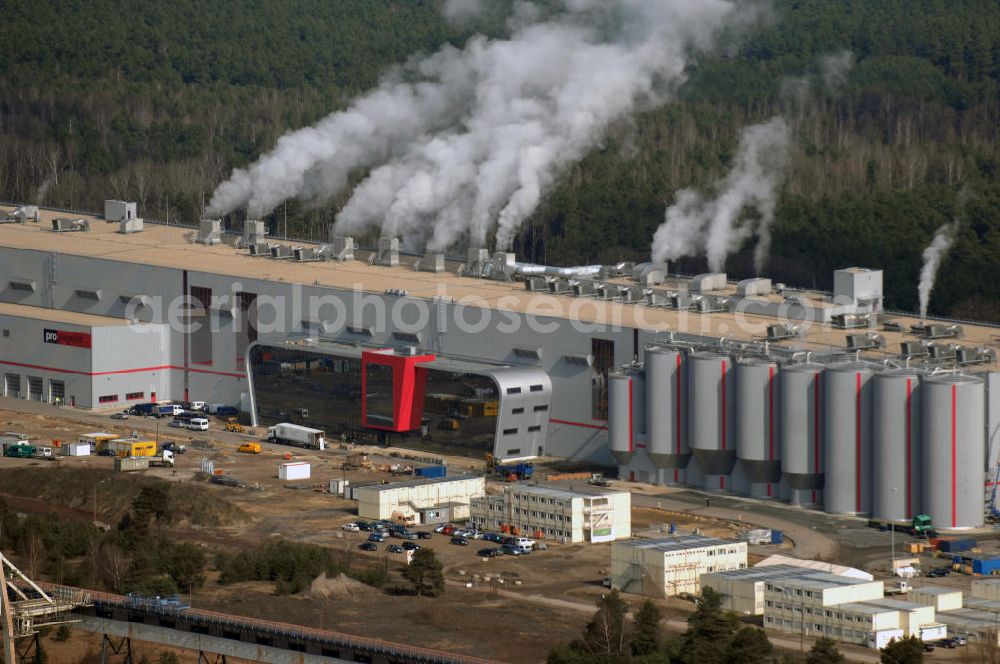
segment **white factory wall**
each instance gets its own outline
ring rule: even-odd
[[[915,603],[932,605],[937,612],[951,611],[963,608],[963,594],[961,590],[939,587],[920,587],[911,589],[906,598]],[[972,580],[972,596],[977,598],[977,585],[984,581]],[[996,599],[1000,599],[999,595]]]
[[[701,576],[699,585],[702,589],[710,587],[722,596],[724,609],[736,612],[745,615],[762,615],[764,611],[764,588],[765,584],[764,580],[735,578],[724,574],[714,573],[706,573]]]
[[[471,516],[473,523],[488,530],[498,530],[503,526],[513,526],[526,535],[540,534],[540,536],[574,543],[587,542],[604,542],[631,538],[631,494],[624,492],[612,492],[594,495],[588,494],[558,495],[526,485],[505,486],[503,495],[475,501],[472,507]]]

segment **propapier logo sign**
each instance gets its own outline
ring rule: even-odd
[[[89,333],[61,331],[50,329],[43,329],[43,341],[46,343],[58,344],[81,348],[91,348],[91,336]]]

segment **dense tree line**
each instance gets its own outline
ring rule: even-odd
[[[566,262],[647,258],[651,236],[678,189],[707,184],[726,172],[742,126],[782,113],[793,124],[798,148],[780,201],[770,273],[792,284],[830,286],[830,269],[854,262],[886,268],[889,307],[914,309],[921,250],[938,225],[960,213],[967,219],[931,304],[932,313],[1000,319],[990,268],[1000,262],[1000,50],[1000,7],[991,0],[772,0],[773,18],[742,40],[740,50],[697,61],[675,104],[643,113],[611,129],[606,140],[563,176],[517,242],[519,253],[539,261]],[[286,131],[313,122],[373,84],[388,66],[447,43],[460,44],[474,32],[503,35],[507,3],[490,3],[492,13],[472,23],[447,24],[434,0],[292,0],[281,2],[223,0],[213,3],[95,0],[83,4],[42,0],[0,5],[0,37],[13,47],[0,52],[0,198],[96,210],[109,195],[138,200],[145,217],[195,222],[210,191],[235,167],[251,162]],[[344,198],[343,194],[325,209],[307,209],[293,202],[268,219],[273,225],[287,213],[290,233],[319,239]],[[855,65],[836,77],[824,68],[824,57],[846,50],[852,52]],[[728,272],[742,277],[752,272],[749,250],[731,257]],[[678,265],[686,273],[704,268],[698,259]],[[956,199],[963,190],[970,201],[961,211]]]

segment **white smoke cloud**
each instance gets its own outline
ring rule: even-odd
[[[760,273],[769,254],[772,225],[780,187],[786,176],[792,145],[792,133],[784,118],[778,117],[763,123],[749,126],[743,129],[734,163],[727,175],[713,186],[715,197],[707,197],[690,188],[677,192],[675,203],[667,209],[664,223],[655,231],[652,248],[653,262],[664,262],[705,252],[711,271],[723,271],[727,256],[739,249],[743,242],[755,232],[758,238],[754,254],[755,270]],[[747,207],[757,212],[754,218],[744,218]]]
[[[350,174],[373,167],[337,217],[337,230],[346,234],[377,226],[383,233],[425,237],[430,249],[443,249],[466,237],[474,244],[484,244],[495,224],[497,246],[506,247],[563,169],[599,142],[609,124],[631,113],[639,103],[664,103],[684,79],[691,52],[712,48],[721,29],[744,24],[755,17],[754,8],[720,0],[563,0],[561,12],[546,16],[530,3],[518,2],[509,39],[472,38],[461,50],[448,48],[409,65],[344,111],[332,114],[316,126],[285,135],[274,150],[247,169],[238,171],[212,195],[211,212],[219,215],[246,204],[252,216],[266,212],[289,196],[320,202],[343,190]],[[463,11],[478,3],[455,0],[446,4],[446,12]]]
[[[922,321],[926,318],[929,301],[940,265],[944,257],[953,244],[959,229],[959,221],[957,220],[939,227],[932,241],[922,252],[923,261],[918,287],[920,314]]]

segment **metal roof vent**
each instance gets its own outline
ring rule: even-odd
[[[541,349],[536,347],[535,348],[523,347],[516,347],[512,350],[516,358],[538,361],[541,360]]]
[[[12,211],[5,218],[0,219],[0,223],[19,223],[23,224],[29,221],[39,222],[38,206],[21,206]]]
[[[874,333],[860,333],[856,334],[850,334],[846,335],[846,347],[852,350],[860,350],[880,348],[884,348],[885,344],[885,340],[882,335]]]
[[[704,273],[691,278],[690,291],[702,293],[724,289],[727,284],[727,277],[726,273]]]
[[[82,218],[53,218],[51,224],[51,230],[55,232],[90,232],[90,222]]]
[[[445,271],[445,255],[440,252],[430,252],[424,256],[420,263],[420,270],[422,271],[434,273],[441,273]]]
[[[313,262],[322,260],[322,255],[319,254],[311,248],[305,247],[292,247],[292,256],[294,260],[301,262]]]
[[[870,319],[868,314],[854,314],[846,313],[844,314],[836,314],[831,317],[831,325],[836,328],[843,329],[863,328],[868,326]]]
[[[767,328],[766,341],[777,341],[792,338],[796,336],[795,327],[788,323],[771,324]]]
[[[904,357],[919,357],[927,355],[927,349],[924,344],[917,341],[902,341],[900,344],[900,354]]]
[[[292,255],[292,249],[285,245],[276,244],[268,245],[271,258],[281,260],[290,258]]]
[[[129,234],[141,232],[144,230],[144,222],[142,218],[131,218],[129,219],[122,219],[119,223],[119,228],[118,232],[121,234]]]
[[[555,294],[564,293],[569,291],[569,282],[567,279],[559,278],[554,278],[548,282],[549,292]]]
[[[354,260],[355,243],[353,237],[347,236],[332,236],[332,254],[335,260],[342,262],[350,260]]]
[[[204,219],[200,221],[199,231],[195,242],[207,245],[213,245],[221,242],[222,232],[222,220]]]
[[[33,280],[23,279],[12,279],[9,283],[10,288],[13,290],[32,292],[36,291],[37,287],[37,282]]]
[[[570,283],[570,289],[573,295],[577,297],[584,297],[593,295],[595,291],[595,285],[593,281],[579,280],[572,280]]]
[[[397,267],[399,264],[399,239],[396,237],[379,237],[377,245],[377,256],[376,260],[377,264],[388,267]]]
[[[243,237],[244,243],[248,245],[256,243],[262,238],[268,235],[264,221],[247,219],[244,225],[244,230]]]
[[[402,297],[407,297],[407,291],[399,289],[385,289],[384,294],[389,296]]]
[[[99,289],[76,289],[74,292],[77,297],[85,299],[91,299],[97,301],[101,299],[102,295],[102,291]]]
[[[737,285],[737,295],[740,297],[765,296],[770,294],[772,289],[772,281],[767,278],[751,278],[740,281]]]
[[[549,284],[544,277],[528,277],[524,282],[525,286],[525,290],[533,292],[548,291],[549,289]]]

